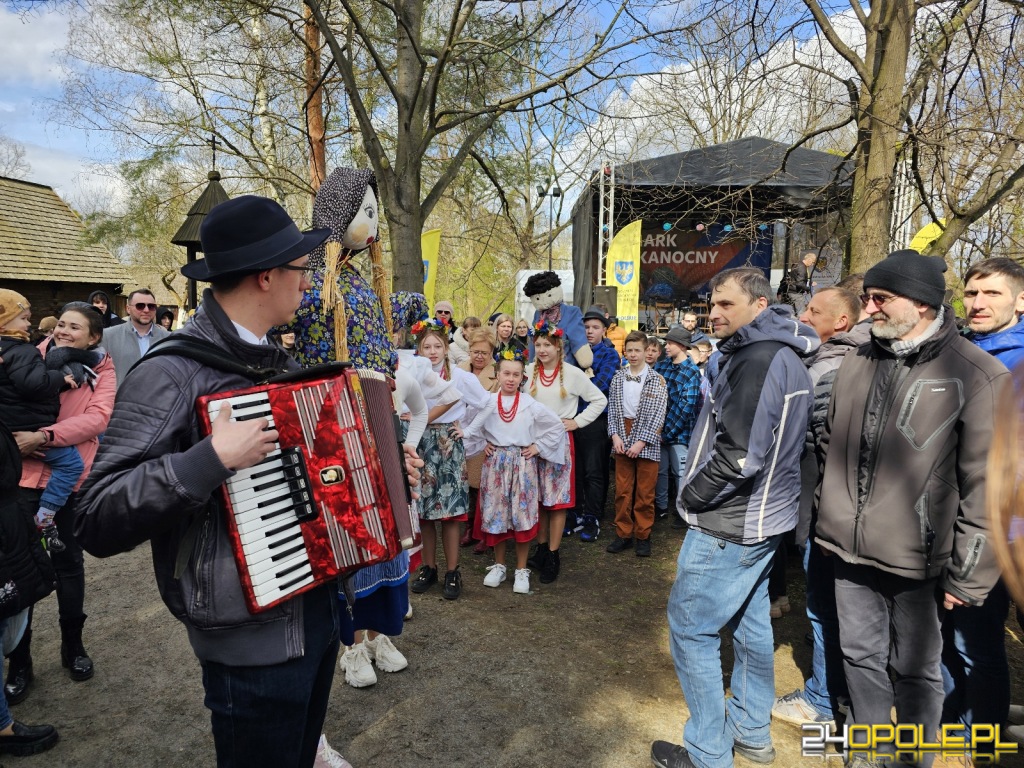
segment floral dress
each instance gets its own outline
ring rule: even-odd
[[[351,361],[359,368],[367,368],[392,376],[397,364],[397,354],[386,328],[380,301],[370,285],[351,264],[346,264],[339,271],[337,280],[338,294],[344,297],[346,306],[348,350]],[[321,270],[314,275],[313,286],[304,296],[292,327],[296,334],[295,358],[304,368],[335,360],[333,308],[325,308],[320,300],[324,277]]]

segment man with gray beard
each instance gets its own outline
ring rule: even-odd
[[[871,319],[871,341],[843,359],[837,375],[821,442],[825,463],[819,494],[815,541],[834,558],[841,649],[851,702],[850,725],[890,725],[893,703],[899,724],[917,724],[929,740],[937,733],[943,701],[940,622],[944,612],[982,604],[999,575],[990,545],[985,507],[985,473],[997,402],[1012,380],[1005,366],[958,334],[952,307],[943,305],[945,262],[904,249],[895,252],[866,272],[861,300]],[[873,765],[877,755],[857,755],[850,765]],[[917,765],[930,766],[933,755],[920,755]]]

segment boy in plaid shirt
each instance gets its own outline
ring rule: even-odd
[[[662,436],[660,463],[655,498],[656,511],[660,518],[669,513],[669,475],[676,478],[676,492],[684,484],[688,443],[703,401],[701,390],[701,373],[688,352],[692,346],[691,335],[683,327],[674,327],[665,335],[666,357],[655,366],[655,370],[666,380],[668,402]]]
[[[644,357],[647,338],[641,331],[634,331],[627,335],[624,346],[629,365],[615,374],[610,389],[608,412],[608,434],[612,438],[616,484],[615,513],[616,538],[607,548],[608,552],[619,553],[632,546],[634,535],[636,539],[636,557],[648,557],[651,553],[650,535],[654,520],[654,494],[660,460],[661,433],[665,417],[667,393],[664,379],[646,364]]]

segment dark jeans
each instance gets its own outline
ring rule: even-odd
[[[835,555],[835,592],[845,673],[851,699],[851,713],[848,724],[891,724],[891,707],[896,704],[897,722],[922,725],[927,736],[934,736],[939,726],[943,700],[943,689],[940,667],[941,641],[938,579],[915,580],[891,574],[869,566],[849,564]],[[930,757],[923,764],[930,765]]]
[[[1005,625],[1009,609],[1010,598],[1004,583],[1000,579],[981,606],[959,607],[945,614],[942,624],[943,645],[942,656],[942,669],[944,686],[946,695],[942,715],[942,723],[985,724],[1001,724],[1007,721],[1010,702],[1010,677],[1005,645]]]
[[[60,619],[66,621],[78,619],[84,616],[84,602],[85,584],[83,551],[73,534],[73,513],[77,494],[72,494],[65,505],[56,513],[55,522],[61,540],[67,548],[62,552],[50,552],[50,556],[57,578],[56,592]],[[19,508],[32,519],[39,506],[40,490],[23,488],[19,488],[18,500]]]
[[[230,666],[210,661],[203,663],[203,682],[206,693],[205,704],[210,711],[219,768],[306,768],[313,765],[326,714],[339,648],[338,602],[336,589],[321,586],[302,597],[305,639],[303,656],[277,665],[253,667]]]
[[[603,519],[608,493],[610,461],[610,441],[607,434],[607,413],[602,413],[594,422],[576,431],[575,442],[577,514],[593,515],[599,520]]]

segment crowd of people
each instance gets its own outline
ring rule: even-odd
[[[345,589],[323,584],[254,615],[247,610],[216,490],[235,473],[264,461],[279,435],[264,419],[234,420],[223,407],[204,438],[196,422],[196,398],[252,384],[242,374],[198,358],[149,352],[170,334],[150,290],[131,291],[125,321],[113,314],[102,291],[68,305],[31,340],[31,306],[20,293],[0,287],[0,421],[22,468],[5,495],[0,530],[17,529],[29,561],[17,601],[0,602],[0,629],[9,666],[0,707],[0,754],[32,754],[54,746],[56,728],[16,723],[7,708],[24,700],[32,686],[32,602],[57,589],[62,663],[75,682],[92,678],[94,668],[82,641],[86,617],[83,550],[106,557],[150,541],[161,597],[185,626],[201,666],[219,765],[347,766],[321,734],[335,668],[356,688],[409,665],[394,641],[414,609],[409,596],[437,589],[449,601],[463,594],[461,548],[492,559],[480,586],[528,596],[534,575],[542,585],[559,580],[563,538],[602,543],[609,554],[650,557],[658,517],[685,531],[668,609],[671,654],[689,712],[681,744],[655,741],[650,757],[661,768],[728,768],[737,754],[762,764],[775,760],[769,722],[889,724],[892,715],[933,735],[944,725],[1003,724],[1009,715],[1009,674],[1002,634],[1011,599],[997,572],[985,510],[986,462],[998,407],[1010,389],[1010,369],[1024,357],[1024,268],[1005,258],[975,264],[965,278],[963,330],[946,298],[942,261],[899,250],[865,273],[821,289],[808,274],[784,286],[788,307],[758,269],[731,269],[713,277],[707,329],[689,312],[661,338],[619,328],[605,306],[580,311],[563,302],[555,273],[543,273],[527,290],[537,309],[531,321],[501,313],[456,322],[454,305],[403,290],[382,298],[337,251],[375,240],[361,216],[376,201],[373,176],[352,172],[328,179],[313,213],[343,218],[304,232],[271,200],[245,195],[215,208],[201,226],[204,257],[182,271],[210,285],[196,314],[173,336],[204,340],[253,370],[295,371],[343,351],[353,363],[393,375],[406,471],[417,496],[423,547],[360,570]],[[790,546],[802,554],[814,664],[803,688],[781,696],[775,690],[772,621],[790,608],[778,578]],[[720,631],[732,630],[734,661],[728,699],[721,680]],[[870,767],[885,756],[853,754],[847,764]]]

